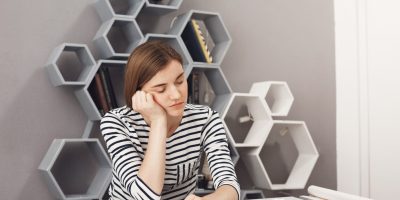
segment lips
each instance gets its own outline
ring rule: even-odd
[[[169,107],[172,107],[179,106],[183,104],[185,102],[180,102],[175,104],[174,104]]]

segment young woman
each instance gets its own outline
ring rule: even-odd
[[[151,41],[138,46],[129,57],[125,74],[125,96],[126,106],[111,110],[103,118],[101,122],[101,131],[106,143],[113,165],[113,177],[109,192],[112,200],[135,199],[175,199],[196,200],[200,199],[227,200],[239,199],[239,186],[230,156],[224,127],[217,112],[206,106],[187,104],[188,88],[182,65],[182,58],[176,51],[165,43],[158,41]],[[216,192],[203,197],[198,197],[193,194],[196,184],[200,160],[200,156],[204,150],[209,164]]]

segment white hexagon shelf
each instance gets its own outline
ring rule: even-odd
[[[150,14],[162,15],[178,10],[183,0],[146,0],[145,3],[144,9],[146,13],[147,12],[152,13]]]
[[[280,135],[288,135],[293,139],[293,144],[298,152],[297,158],[295,158],[294,164],[290,170],[289,168],[289,175],[287,179],[284,183],[275,183],[271,180],[270,175],[265,166],[269,164],[266,156],[265,156],[268,150],[265,146],[275,143],[275,139],[272,139],[274,141],[267,141],[271,139],[270,137],[258,148],[248,149],[239,152],[254,183],[258,187],[264,189],[276,190],[299,189],[303,189],[305,186],[319,155],[317,150],[305,123],[302,121],[294,121],[274,120],[272,130],[276,130],[274,127],[278,126]]]
[[[136,47],[143,42],[144,37],[139,27],[134,19],[113,17],[113,18],[103,23],[97,32],[93,40],[99,51],[102,58],[107,59],[127,59],[132,51]]]
[[[95,7],[102,21],[106,21],[111,19],[115,17],[124,18],[124,17],[129,18],[135,18],[144,4],[144,0],[97,0],[95,4]]]
[[[50,80],[54,86],[84,86],[90,72],[95,65],[95,61],[89,49],[86,44],[63,43],[54,49],[51,54],[46,65],[46,68],[50,78]]]
[[[211,39],[212,43],[214,44],[211,50],[211,55],[214,61],[210,64],[220,65],[231,43],[231,38],[220,15],[218,13],[208,12],[195,10],[191,10],[184,14],[180,15],[175,19],[169,32],[172,34],[181,36],[189,22],[193,19],[200,21],[202,23],[204,22],[205,28],[209,34],[205,37]],[[212,45],[208,45],[210,49]],[[194,61],[192,62],[198,63],[198,61]],[[205,33],[202,35],[206,35]]]
[[[257,82],[253,84],[250,90],[250,93],[259,95],[266,100],[269,107],[273,116],[287,116],[290,109],[293,103],[294,98],[286,82],[276,81],[266,81],[264,82]]]
[[[123,81],[124,73],[127,61],[119,60],[99,60],[97,64],[92,72],[89,76],[88,82],[85,85],[85,86],[75,91],[75,94],[79,102],[90,120],[101,120],[103,114],[107,111],[113,108],[119,107],[125,105],[125,102],[123,94]],[[101,103],[101,99],[105,100],[107,95],[106,93],[102,98],[101,92],[97,90],[102,87],[106,87],[109,88],[107,92],[115,94],[108,96],[111,98],[106,102],[115,102],[114,105],[110,104],[105,105]],[[101,78],[102,74],[107,74],[105,76],[109,78],[109,81],[103,82],[104,78]],[[107,69],[107,73],[103,72],[99,73],[101,69]],[[112,99],[112,97],[116,97]]]
[[[189,60],[190,60],[190,56],[183,42],[179,37],[175,35],[157,34],[146,34],[144,41],[152,41],[157,40],[162,41],[166,43],[176,50],[181,56],[183,61],[183,66],[185,73],[185,77],[188,77],[189,74],[192,69],[192,66]]]
[[[265,102],[260,96],[252,94],[242,93],[233,93],[228,101],[226,108],[222,115],[223,120],[226,128],[228,137],[230,137],[234,143],[234,147],[257,147],[261,146],[266,139],[270,130],[272,126],[272,120],[270,112],[268,107]],[[237,108],[238,106],[245,107],[248,111],[245,116],[248,120],[252,122],[250,126],[248,131],[238,132],[230,127],[234,124],[238,124],[240,120],[230,120],[233,119],[238,119],[244,116],[231,116],[232,113],[230,111]]]
[[[97,139],[54,139],[46,154],[39,166],[39,169],[53,194],[59,199],[71,200],[98,199],[103,196],[108,187],[112,177],[112,170],[111,163],[106,153]]]
[[[191,72],[189,73],[197,72],[200,76],[203,72],[209,84],[209,90],[212,90],[212,96],[214,96],[213,101],[211,98],[208,104],[208,105],[219,113],[223,113],[226,107],[228,101],[232,93],[232,90],[229,85],[227,80],[224,75],[220,67],[201,64],[194,64]],[[193,85],[198,85],[199,87],[203,84],[200,83],[196,84],[192,79]],[[199,90],[203,90],[200,87]],[[193,96],[196,94],[192,94]]]

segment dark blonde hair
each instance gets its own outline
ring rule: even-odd
[[[142,88],[144,84],[148,82],[154,76],[160,71],[166,67],[169,62],[175,60],[182,64],[182,58],[180,54],[174,49],[166,43],[158,40],[143,43],[136,48],[134,50],[129,57],[126,67],[125,74],[124,89],[125,101],[128,107],[132,107],[132,97],[136,92]]]

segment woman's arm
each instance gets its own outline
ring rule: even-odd
[[[167,131],[167,121],[166,114],[163,108],[154,101],[152,94],[141,91],[137,91],[132,98],[132,105],[133,109],[140,113],[144,117],[146,121],[150,126],[149,139],[147,149],[141,166],[139,170],[138,175],[152,190],[158,194],[160,194],[162,190],[164,182],[165,170],[166,145]]]
[[[222,200],[238,200],[238,195],[235,188],[229,185],[222,185],[214,192],[210,194],[203,197],[199,197],[192,194],[185,198],[185,200],[217,200],[215,199]]]
[[[230,200],[239,199],[240,188],[237,179],[231,158],[226,135],[225,129],[221,119],[216,111],[212,111],[211,116],[208,121],[203,131],[203,137],[202,141],[204,150],[206,154],[207,160],[209,166],[213,181],[216,191],[213,193],[203,198],[208,199],[206,198],[215,199],[228,199]]]

